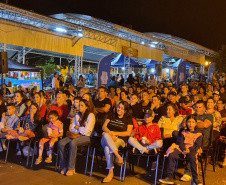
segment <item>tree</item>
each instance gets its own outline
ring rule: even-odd
[[[218,54],[214,61],[216,65],[215,64],[216,70],[219,74],[220,73],[226,73],[226,64],[225,66],[226,62],[226,45],[222,46],[221,50],[218,51]]]
[[[37,66],[43,69],[43,72],[44,78],[50,77],[49,76],[58,70],[57,67],[57,66],[54,62],[54,57],[50,57],[41,59],[43,61],[39,62],[43,65]]]

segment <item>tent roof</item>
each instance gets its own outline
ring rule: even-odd
[[[124,66],[124,60],[125,56],[121,54],[120,54],[112,60],[111,65],[112,66],[119,67],[120,66]],[[139,64],[140,63],[136,62],[131,58],[130,57],[130,62],[131,66],[138,66]]]
[[[43,69],[37,67],[31,66],[26,65],[18,63],[9,59],[8,60],[8,71],[26,71],[35,72],[39,72]]]

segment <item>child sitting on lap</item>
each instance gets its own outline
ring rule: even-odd
[[[182,133],[178,135],[177,141],[178,145],[174,144],[167,150],[168,160],[167,173],[167,177],[164,179],[160,179],[158,180],[162,183],[169,184],[174,184],[173,175],[174,173],[176,160],[179,159],[181,155],[185,157],[188,161],[190,163],[193,180],[194,184],[197,185],[201,185],[201,183],[198,179],[197,168],[197,162],[196,157],[197,159],[197,154],[201,152],[202,134],[200,133],[196,133],[194,130],[197,124],[197,121],[194,115],[189,115],[186,120],[186,122],[187,130],[182,131]]]
[[[44,146],[45,143],[49,141],[49,151],[47,152],[48,156],[45,161],[47,163],[52,163],[52,156],[54,144],[58,141],[58,138],[63,136],[63,123],[59,120],[59,116],[57,112],[58,111],[51,111],[49,114],[49,120],[50,120],[49,124],[47,128],[48,137],[46,138],[42,138],[39,143],[39,155],[35,163],[37,165],[41,163],[42,161],[42,157]]]

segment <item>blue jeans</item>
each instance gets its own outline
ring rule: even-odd
[[[167,175],[167,177],[172,178],[173,178],[173,175],[175,170],[175,166],[176,160],[180,158],[180,156],[181,152],[178,150],[173,151],[175,152],[170,153],[170,155],[168,157]],[[190,165],[192,176],[194,180],[197,180],[198,178],[197,168],[196,157],[197,152],[193,151],[189,151],[191,152],[186,155],[186,158]]]
[[[75,168],[76,159],[77,153],[77,148],[78,146],[87,145],[90,143],[90,137],[88,136],[82,136],[75,139],[70,139],[72,138],[67,137],[59,141],[58,145],[58,149],[60,158],[61,167],[70,170],[74,170]],[[69,158],[66,154],[68,153],[65,151],[65,147],[68,143],[69,145]]]
[[[101,140],[101,144],[104,150],[106,160],[107,164],[107,168],[105,169],[112,169],[114,167],[113,164],[114,156],[113,152],[118,151],[118,149],[120,146],[125,147],[125,143],[124,140],[118,138],[116,141],[113,141],[112,137],[108,133],[104,133]]]

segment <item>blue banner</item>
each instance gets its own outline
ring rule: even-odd
[[[100,87],[102,85],[106,85],[107,88],[110,82],[110,75],[111,67],[111,63],[113,56],[113,54],[111,54],[101,59],[98,65],[98,79],[97,77],[98,81],[98,87]]]
[[[211,81],[212,81],[213,74],[215,73],[215,63],[211,63],[209,67],[208,74],[208,80]]]
[[[178,64],[177,71],[177,85],[179,85],[183,83],[184,82],[186,82],[186,67],[187,61],[181,59],[180,63]]]

